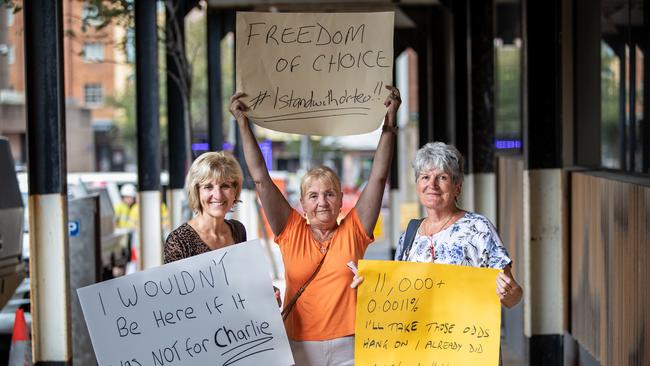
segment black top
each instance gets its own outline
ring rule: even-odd
[[[168,263],[208,252],[212,250],[200,237],[198,233],[189,224],[184,223],[168,235],[164,248],[164,263]],[[224,220],[229,225],[235,244],[247,241],[245,228],[242,223],[236,220]]]

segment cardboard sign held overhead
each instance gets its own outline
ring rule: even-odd
[[[126,276],[78,289],[79,297],[99,366],[236,365],[291,365],[293,361],[286,334],[274,294],[267,264],[259,240],[253,240]]]
[[[366,13],[271,13],[237,12],[236,66],[237,90],[247,94],[241,99],[249,109],[246,113],[250,120],[262,127],[283,132],[313,135],[344,135],[365,133],[375,130],[383,120],[387,108],[382,104],[390,92],[384,86],[392,84],[394,14],[390,12]]]
[[[433,365],[498,365],[500,337],[500,303],[495,291],[498,269],[480,268],[439,264],[390,261],[376,261],[360,260],[358,273],[366,279],[358,289],[355,334],[355,365],[400,365],[404,366]]]

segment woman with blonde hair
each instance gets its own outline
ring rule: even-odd
[[[197,158],[190,167],[186,180],[186,188],[189,205],[194,214],[193,218],[170,233],[164,247],[164,262],[167,263],[197,255],[234,244],[246,241],[246,230],[241,222],[224,218],[239,199],[242,188],[243,177],[240,165],[232,156],[222,152],[206,152]]]
[[[244,93],[237,93],[231,99],[230,111],[237,121],[241,134],[245,158],[270,226],[280,247],[285,267],[286,290],[283,313],[286,328],[296,365],[354,365],[354,339],[356,292],[348,285],[353,277],[346,264],[351,261],[356,262],[362,258],[368,245],[374,241],[373,230],[377,221],[394,149],[396,128],[396,114],[401,102],[398,89],[387,87],[391,92],[385,103],[387,110],[382,133],[377,146],[369,179],[354,208],[339,222],[338,218],[342,208],[342,194],[340,181],[335,172],[325,166],[310,170],[302,179],[300,201],[306,217],[301,216],[288,202],[272,181],[244,111],[246,107],[239,99]]]

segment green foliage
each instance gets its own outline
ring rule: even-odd
[[[207,121],[208,109],[207,102],[208,94],[207,87],[208,83],[207,72],[207,57],[206,34],[206,16],[201,16],[192,21],[187,22],[185,32],[185,42],[187,59],[192,71],[191,79],[190,104],[190,118],[192,122],[192,128],[205,130],[207,127]]]
[[[502,46],[495,49],[496,58],[495,63],[495,122],[496,136],[499,138],[521,138],[521,48],[514,46]]]
[[[135,88],[133,83],[129,82],[123,93],[120,95],[106,97],[106,104],[116,109],[117,113],[116,124],[118,128],[118,139],[122,141],[124,144],[129,160],[133,159],[136,154],[137,143],[136,134],[136,123]]]
[[[601,152],[603,165],[612,168],[618,168],[620,155],[618,145],[618,141],[620,137],[619,125],[620,81],[620,74],[619,69],[621,60],[618,58],[610,47],[604,43],[601,43],[601,138],[602,150]]]
[[[0,7],[8,8],[9,9],[13,9],[14,14],[22,10],[22,6],[21,5],[22,1],[6,0],[0,0]]]

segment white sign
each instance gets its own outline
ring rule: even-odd
[[[283,132],[313,135],[346,135],[370,132],[378,128],[386,113],[386,108],[383,103],[390,92],[384,86],[392,84],[393,68],[393,44],[394,12],[360,13],[275,13],[237,12],[236,37],[236,68],[237,90],[245,93],[241,100],[248,108],[246,114],[250,120],[262,127]]]
[[[268,267],[259,240],[253,240],[126,276],[79,289],[78,294],[96,355],[100,366],[237,365],[292,365],[293,360],[278,306],[274,295]]]

